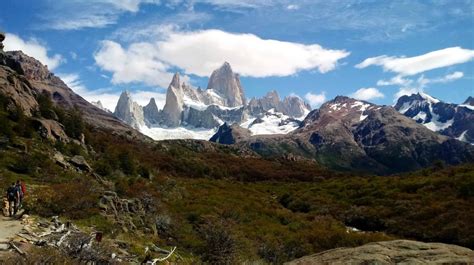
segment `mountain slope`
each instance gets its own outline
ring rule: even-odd
[[[23,108],[29,114],[36,108],[37,104],[33,102],[33,95],[38,93],[47,92],[55,103],[66,108],[78,108],[84,115],[85,121],[94,127],[110,130],[115,133],[138,139],[146,140],[147,138],[143,135],[118,119],[111,114],[93,105],[72,91],[63,81],[48,70],[48,68],[35,59],[26,55],[20,51],[4,52],[5,64],[1,70],[2,82],[17,87],[16,97]],[[14,80],[22,80],[22,84]],[[24,86],[21,90],[18,86]],[[1,89],[6,89],[3,85]]]
[[[406,116],[411,118],[431,130],[456,139],[473,144],[474,144],[474,106],[469,104],[473,103],[472,97],[468,98],[464,103],[459,105],[457,104],[446,103],[432,97],[424,93],[420,93],[407,96],[403,96],[399,98],[395,106],[398,111]]]
[[[288,153],[302,157],[311,158],[328,167],[340,170],[352,170],[386,174],[396,172],[408,171],[428,166],[438,159],[450,164],[455,164],[474,161],[474,148],[464,143],[433,132],[409,118],[399,113],[392,107],[375,105],[370,103],[340,96],[323,105],[309,114],[298,129],[286,135],[262,136],[252,136],[245,139],[234,139],[237,145],[250,148],[263,156],[282,156]],[[212,139],[222,139],[218,135]]]

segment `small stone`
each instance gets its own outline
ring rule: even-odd
[[[0,243],[0,251],[4,251],[9,249],[10,248],[9,244],[5,243]]]

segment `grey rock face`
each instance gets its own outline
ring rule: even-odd
[[[75,155],[77,156],[72,157],[69,161],[70,163],[76,167],[81,170],[88,171],[88,172],[93,170],[92,169],[90,165],[87,162],[83,156]]]
[[[232,69],[229,63],[225,62],[221,67],[213,72],[210,77],[207,89],[211,89],[221,96],[225,99],[225,106],[231,107],[235,107],[243,105],[246,103],[243,89],[242,89],[238,75],[233,73]]]
[[[145,122],[148,126],[159,123],[160,117],[160,113],[157,106],[154,98],[151,98],[149,103],[145,106],[143,107],[143,111]]]
[[[143,116],[143,121],[148,127],[163,126],[171,127],[186,126],[190,126],[204,128],[215,128],[226,122],[230,124],[244,122],[249,116],[258,117],[263,117],[271,109],[290,117],[290,119],[299,118],[309,112],[310,108],[301,98],[294,96],[287,97],[282,101],[276,91],[271,91],[264,97],[260,99],[254,99],[248,104],[246,104],[244,93],[238,75],[234,74],[229,64],[225,62],[221,67],[213,72],[209,81],[208,89],[203,90],[199,88],[195,88],[181,81],[178,72],[174,75],[166,94],[166,102],[162,111],[159,111],[153,98],[148,105],[143,107],[142,114],[137,106],[134,111],[138,114],[132,115],[125,113],[117,112],[118,117],[131,125],[136,127],[137,121],[141,121],[141,116]],[[134,105],[131,100],[122,99],[118,105]],[[299,122],[291,120],[282,121],[282,126],[291,122]],[[140,116],[133,118],[127,117],[130,116]]]
[[[428,243],[406,240],[395,240],[393,241],[387,241],[371,243],[361,246],[353,248],[340,248],[326,251],[294,260],[284,264],[291,265],[303,265],[334,264],[351,264],[355,265],[372,264],[378,264],[382,265],[387,264],[464,264],[474,264],[474,251],[460,246],[440,243]]]
[[[311,106],[299,97],[295,96],[286,96],[282,103],[282,108],[283,108],[281,112],[291,117],[303,117],[309,113],[311,109]]]
[[[472,101],[472,97],[468,98],[463,105],[451,104],[440,101],[422,93],[420,93],[407,96],[403,96],[399,98],[394,108],[406,116],[412,118],[417,122],[424,125],[431,130],[436,131],[444,135],[470,143],[474,143],[474,110],[466,106]]]
[[[182,121],[182,113],[184,109],[184,94],[180,82],[179,74],[177,72],[173,78],[173,79],[168,88],[166,96],[166,102],[162,112],[163,114],[162,120],[164,124],[171,127],[175,127],[180,125]]]
[[[242,128],[237,124],[230,125],[230,126],[226,123],[223,124],[223,125],[219,127],[218,131],[209,141],[224,144],[233,144],[243,139],[247,139],[249,138],[251,134],[249,130]]]
[[[300,118],[308,114],[311,109],[311,107],[300,98],[296,96],[287,96],[282,102],[277,92],[273,90],[269,92],[263,97],[259,99],[255,98],[252,98],[247,106],[250,114],[256,116],[263,113],[273,109],[277,112],[280,112],[288,116],[295,118]]]
[[[244,108],[223,109],[216,105],[210,105],[204,110],[197,110],[193,108],[186,108],[184,113],[183,120],[186,124],[191,125],[195,127],[212,128],[216,128],[224,122],[233,123],[238,123],[243,120],[244,112]]]
[[[143,111],[142,107],[132,100],[130,93],[128,91],[124,91],[121,95],[118,102],[114,112],[114,115],[126,123],[135,128],[139,128],[139,127],[144,125],[144,118]]]

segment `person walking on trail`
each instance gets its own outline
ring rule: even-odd
[[[18,208],[17,207],[17,203],[19,200],[20,195],[19,194],[18,190],[16,187],[15,183],[11,183],[13,184],[7,189],[7,197],[9,205],[9,213],[10,217],[13,217],[16,213]]]
[[[21,208],[22,206],[24,196],[23,187],[23,186],[20,180],[17,180],[15,187],[17,190],[19,197],[18,195],[17,206],[17,210]]]

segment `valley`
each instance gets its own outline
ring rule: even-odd
[[[303,264],[314,262],[314,255],[329,259],[341,251],[357,260],[374,246],[391,250],[402,249],[388,264],[414,257],[425,262],[441,261],[469,264],[474,258],[474,211],[474,147],[472,143],[472,98],[461,104],[447,104],[422,93],[401,97],[394,107],[340,95],[313,109],[300,97],[291,95],[281,99],[276,91],[270,91],[264,97],[247,100],[238,75],[227,62],[211,73],[206,90],[192,87],[175,74],[167,90],[165,106],[159,109],[154,98],[145,106],[138,105],[127,90],[121,94],[114,112],[104,109],[100,102],[88,103],[38,60],[20,51],[0,51],[0,187],[6,187],[20,178],[28,187],[22,212],[11,219],[17,225],[8,232],[6,249],[0,250],[0,263],[19,264],[34,262],[60,264],[96,263],[111,264],[156,264],[163,261],[173,264]],[[440,256],[428,255],[426,249],[441,249]],[[450,245],[429,245],[437,242]]]

